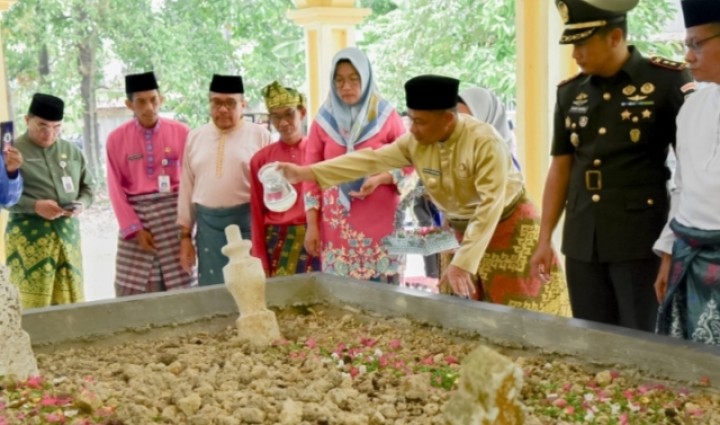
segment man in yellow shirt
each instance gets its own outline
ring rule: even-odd
[[[536,237],[527,236],[527,227],[534,235],[539,229],[539,217],[525,196],[521,175],[512,164],[511,155],[505,143],[491,126],[456,112],[459,80],[443,76],[425,75],[410,79],[405,85],[408,115],[412,121],[410,131],[391,144],[378,150],[362,150],[331,160],[305,167],[283,162],[280,167],[291,182],[317,181],[323,188],[392,169],[413,166],[432,200],[447,217],[461,240],[461,245],[441,278],[441,283],[449,285],[456,295],[561,315],[569,315],[567,291],[562,273],[555,267],[548,282],[530,276],[529,254],[533,252]],[[479,277],[480,283],[476,287],[475,276]]]

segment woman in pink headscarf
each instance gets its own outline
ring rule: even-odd
[[[321,255],[323,272],[367,280],[397,283],[399,279],[400,258],[389,255],[380,240],[394,230],[396,210],[399,202],[398,184],[403,178],[403,170],[396,170],[391,173],[383,173],[322,191],[316,183],[305,183],[305,206],[307,214],[306,250],[312,255]],[[396,109],[380,96],[375,85],[371,66],[366,54],[355,48],[344,48],[333,57],[331,72],[331,89],[327,99],[320,109],[311,127],[306,149],[306,164],[312,164],[360,149],[376,149],[392,142],[406,130]]]

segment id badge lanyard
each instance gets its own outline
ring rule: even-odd
[[[69,194],[75,192],[74,184],[71,176],[68,175],[67,168],[68,163],[65,161],[66,155],[62,154],[59,163],[62,173],[61,180],[64,192]]]
[[[158,193],[170,193],[172,189],[171,185],[170,176],[167,174],[166,169],[170,163],[170,161],[167,157],[167,154],[170,150],[170,148],[166,147],[164,149],[165,157],[161,161],[161,173],[158,177]]]

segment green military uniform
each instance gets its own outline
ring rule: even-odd
[[[72,143],[58,139],[48,147],[44,148],[32,142],[26,133],[15,140],[15,147],[22,153],[24,160],[21,170],[25,184],[20,201],[10,209],[10,216],[6,233],[8,254],[7,263],[11,271],[11,281],[18,286],[23,308],[30,308],[83,301],[83,275],[79,224],[76,217],[65,216],[52,220],[46,220],[35,212],[35,201],[47,199],[55,200],[61,207],[76,201],[82,203],[86,209],[93,201],[93,181],[86,168],[86,162],[80,150]],[[62,104],[59,99],[45,95],[41,98],[36,95],[31,106],[31,114],[37,107],[37,116],[54,121],[62,120]],[[43,102],[60,101],[59,116],[54,109],[45,110]],[[48,113],[47,118],[40,113]]]
[[[568,190],[562,250],[567,260],[567,274],[573,310],[576,317],[647,330],[654,328],[657,305],[653,284],[660,262],[651,249],[666,221],[669,209],[669,200],[666,185],[671,173],[665,164],[669,149],[675,142],[675,118],[686,96],[693,91],[694,83],[682,64],[658,58],[645,58],[631,45],[628,59],[616,74],[608,78],[581,73],[558,86],[555,114],[552,156],[573,155],[573,160]],[[591,36],[594,30],[611,22],[624,21],[624,11],[597,9],[580,0],[568,0],[557,4],[567,28],[560,43],[575,43]],[[638,1],[629,1],[631,8]]]

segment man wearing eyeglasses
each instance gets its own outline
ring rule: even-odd
[[[659,333],[712,345],[720,345],[720,195],[720,78],[720,3],[716,0],[685,0],[681,3],[686,27],[686,60],[693,75],[697,81],[708,83],[686,101],[677,117],[677,153],[678,159],[675,177],[676,187],[672,194],[673,202],[669,220],[653,249],[663,257],[655,285],[660,308],[657,331]]]
[[[185,273],[181,267],[177,253],[177,235],[176,231],[177,203],[182,159],[189,130],[186,125],[177,121],[159,116],[159,110],[164,100],[153,72],[125,75],[126,105],[133,113],[134,117],[111,132],[107,141],[107,182],[110,199],[119,224],[118,250],[116,260],[115,291],[117,296],[131,295],[192,287],[196,284],[194,275]]]
[[[277,194],[265,189],[259,175],[264,172],[275,162],[281,161],[303,165],[307,140],[303,131],[303,121],[306,115],[305,97],[295,89],[282,86],[279,82],[275,81],[265,87],[262,91],[271,124],[279,134],[279,141],[263,148],[254,155],[251,163],[252,255],[259,258],[268,277],[320,271],[320,258],[309,254],[304,246],[307,221],[302,193],[302,184],[293,185],[297,196],[293,204],[276,208],[272,203],[279,201],[271,199]]]
[[[87,169],[84,155],[74,144],[59,138],[64,112],[64,101],[52,95],[38,93],[33,96],[26,119],[27,132],[15,140],[15,146],[24,158],[22,169],[24,188],[19,202],[11,208],[6,234],[8,254],[7,263],[11,271],[11,281],[18,286],[23,309],[79,302],[84,301],[82,256],[78,215],[92,204],[94,193],[94,182]]]
[[[582,72],[558,86],[551,164],[544,190],[539,244],[531,264],[536,275],[546,276],[553,258],[551,243],[552,233],[564,209],[563,252],[566,258],[566,273],[574,317],[648,331],[654,331],[658,304],[652,287],[660,262],[651,249],[666,220],[669,208],[669,198],[666,187],[670,172],[665,164],[670,146],[675,144],[675,118],[684,100],[694,89],[692,78],[682,64],[655,57],[645,59],[635,47],[627,44],[627,12],[636,6],[639,0],[556,0],[556,6],[565,25],[560,44],[573,44],[573,57]]]
[[[232,224],[239,225],[244,239],[251,239],[250,182],[250,160],[257,151],[270,143],[270,133],[261,125],[243,121],[243,111],[246,105],[242,78],[238,76],[214,75],[210,87],[209,102],[212,121],[190,132],[183,161],[178,208],[178,224],[180,228],[180,261],[186,273],[191,273],[197,257],[199,282],[200,286],[223,283],[222,269],[227,263],[227,259],[221,252],[221,248],[226,244],[225,227]],[[193,245],[193,231],[195,227],[195,245]]]

